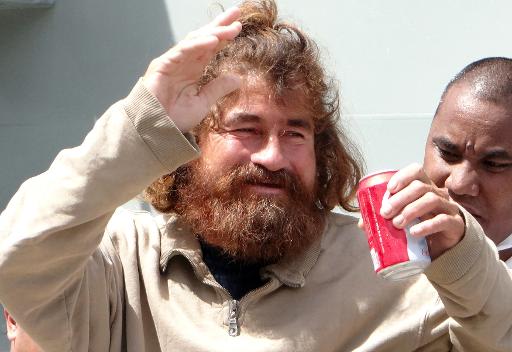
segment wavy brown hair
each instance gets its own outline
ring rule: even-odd
[[[269,88],[269,95],[278,104],[283,104],[291,98],[303,97],[296,102],[305,106],[313,118],[315,133],[315,150],[317,169],[318,200],[324,209],[329,210],[338,205],[348,211],[356,211],[357,207],[353,203],[357,184],[363,173],[363,163],[360,153],[344,131],[340,124],[339,94],[335,82],[327,76],[320,62],[319,50],[315,42],[294,25],[278,20],[276,3],[272,0],[249,0],[240,4],[242,29],[240,34],[213,58],[204,71],[198,86],[203,86],[225,72],[234,72],[242,76],[255,76],[264,80]],[[187,178],[188,167],[185,165],[155,181],[146,191],[146,196],[155,208],[164,212],[172,212],[177,201],[175,189]],[[218,127],[224,109],[237,100],[242,91],[237,91],[219,100],[201,124],[194,129],[193,133],[200,144],[201,136]]]

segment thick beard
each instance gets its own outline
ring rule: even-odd
[[[295,175],[283,170],[273,172],[253,164],[237,165],[216,179],[211,176],[198,161],[187,166],[187,170],[177,185],[176,203],[175,210],[201,239],[210,245],[218,247],[231,257],[247,262],[271,263],[283,258],[302,252],[321,236],[325,223],[327,211],[316,206],[313,192],[308,192]],[[251,193],[246,186],[259,183],[269,183],[284,188],[284,195],[264,195]]]

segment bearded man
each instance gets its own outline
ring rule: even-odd
[[[425,275],[394,283],[378,278],[373,271],[367,244],[353,217],[329,212],[336,204],[353,211],[351,201],[361,172],[360,161],[347,138],[338,129],[338,95],[322,69],[315,43],[295,26],[278,21],[275,3],[265,0],[244,2],[239,8],[230,9],[155,60],[127,98],[111,107],[78,148],[61,152],[48,171],[24,183],[0,218],[0,301],[45,351],[352,351],[386,351],[510,350],[512,309],[498,304],[512,292],[507,273],[496,258],[496,253],[474,219],[439,190],[421,170],[401,169],[390,182],[389,208],[381,210],[401,228],[416,218],[423,220],[410,228],[415,236],[427,236],[433,261]],[[162,215],[154,217],[145,212],[130,212],[116,208],[150,185],[146,193]]]

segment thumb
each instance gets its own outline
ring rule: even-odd
[[[208,108],[212,106],[219,99],[240,88],[241,84],[241,78],[237,75],[229,74],[225,74],[218,77],[210,82],[206,85],[202,87],[199,93],[199,96],[205,99]]]

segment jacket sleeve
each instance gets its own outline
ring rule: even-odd
[[[88,287],[93,281],[108,293],[119,288],[122,283],[113,284],[112,280],[119,279],[119,272],[112,274],[112,260],[105,251],[98,249],[107,224],[115,209],[136,195],[156,178],[195,158],[199,151],[175,126],[157,100],[139,81],[127,98],[113,105],[98,121],[79,147],[61,151],[47,171],[24,182],[0,216],[0,301],[19,323],[45,351],[70,351],[71,341],[79,337],[73,336],[74,317],[84,315],[76,313],[81,299],[86,299]]]
[[[491,240],[487,238],[477,221],[467,212],[461,208],[466,222],[466,231],[463,240],[457,245],[436,259],[427,269],[425,273],[438,292],[450,318],[450,336],[454,351],[512,351],[512,283],[512,278],[505,264],[499,260],[496,249]]]

